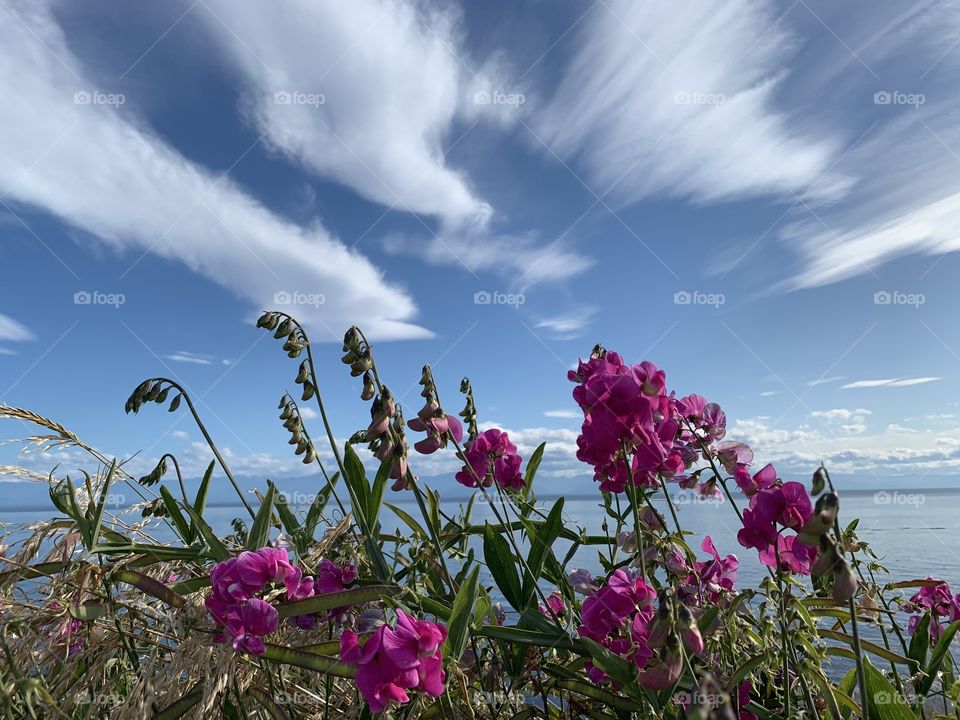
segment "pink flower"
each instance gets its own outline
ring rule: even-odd
[[[382,624],[362,645],[356,632],[345,630],[340,641],[340,657],[344,662],[357,666],[356,685],[374,713],[380,713],[393,704],[405,704],[410,698],[406,691],[417,688],[433,697],[438,697],[444,690],[445,674],[442,668],[442,645],[448,635],[444,625],[415,619],[398,609],[396,628]]]
[[[468,487],[477,487],[475,477],[480,479],[481,484],[485,487],[491,487],[495,481],[499,486],[506,488],[523,488],[524,482],[520,470],[522,459],[517,453],[517,448],[505,432],[497,429],[489,429],[479,434],[466,448],[465,457],[466,463],[461,471],[456,474],[455,479],[460,483]]]
[[[749,466],[752,461],[754,456],[752,450],[746,445],[742,443],[731,441],[726,441],[716,444],[716,458],[728,473],[734,473],[738,465]]]
[[[755,495],[758,491],[772,487],[776,483],[777,477],[777,473],[772,464],[768,464],[751,477],[746,465],[739,463],[735,466],[734,474],[734,478],[738,486],[744,494],[749,497]]]
[[[686,601],[696,600],[702,603],[716,604],[720,600],[724,593],[732,592],[735,587],[739,562],[736,556],[731,554],[722,559],[710,536],[705,536],[700,548],[710,554],[713,559],[695,563],[692,573],[687,577],[682,599]]]
[[[915,613],[910,619],[908,627],[909,631],[912,635],[924,613],[929,612],[931,617],[929,631],[933,642],[939,639],[943,629],[941,618],[950,623],[960,619],[960,594],[952,596],[949,584],[944,581],[938,581],[933,578],[926,578],[939,584],[922,587],[911,597],[909,601],[901,605],[901,609],[909,613]]]
[[[797,574],[809,575],[812,562],[818,552],[817,548],[807,546],[797,541],[795,536],[789,536],[777,535],[777,542],[781,570]],[[777,557],[772,545],[760,551],[760,559],[763,564],[777,571]]]
[[[803,484],[796,482],[788,482],[777,488],[771,488],[760,492],[754,497],[756,510],[765,517],[782,526],[795,529],[801,528],[813,516],[813,508],[809,497]],[[753,499],[750,507],[754,507]]]
[[[558,617],[563,617],[565,613],[566,609],[563,597],[557,590],[547,597],[547,606],[541,605],[539,608],[540,612],[545,615],[550,616],[551,612]]]
[[[607,585],[585,600],[582,605],[580,634],[601,643],[609,634],[622,625],[623,621],[639,609],[647,609],[655,596],[655,591],[639,578],[632,581],[624,570],[618,568],[609,579]]]
[[[445,447],[451,437],[459,443],[463,437],[462,425],[458,419],[450,415],[442,415],[438,417],[431,417],[424,420],[418,417],[412,419],[407,423],[410,429],[419,432],[427,432],[427,437],[414,444],[414,449],[423,454],[431,454],[437,450]]]
[[[258,598],[243,601],[237,609],[230,612],[227,618],[226,629],[234,639],[233,646],[235,650],[244,650],[255,655],[262,655],[266,647],[261,638],[272,633],[277,629],[279,620],[277,610],[267,602]]]

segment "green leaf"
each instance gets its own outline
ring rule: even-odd
[[[91,522],[89,547],[97,543],[100,535],[107,498],[116,470],[116,461],[114,458],[105,479]]]
[[[350,495],[354,514],[364,533],[368,534],[371,529],[367,521],[366,510],[369,506],[371,493],[364,467],[352,445],[346,443],[344,453],[344,469],[346,473],[345,481]]]
[[[386,487],[393,464],[393,458],[389,457],[382,462],[375,477],[371,494],[369,498],[366,513],[371,532],[377,529],[380,512],[383,504],[383,499]]]
[[[390,503],[384,504],[396,515],[418,536],[425,540],[428,539],[428,535],[421,525],[408,513],[397,506]]]
[[[188,505],[184,505],[184,508],[191,517],[196,527],[206,542],[209,553],[212,558],[220,562],[227,560],[230,556],[229,552],[210,527],[206,522],[193,508]]]
[[[581,652],[586,653],[586,648],[569,635],[524,629],[511,626],[483,625],[476,632],[476,636],[491,638],[522,645],[569,650],[577,649]]]
[[[458,659],[462,656],[467,642],[469,628],[478,594],[479,566],[474,568],[467,580],[460,588],[455,599],[448,627],[448,634],[443,653],[448,657]]]
[[[916,661],[921,668],[925,666],[926,660],[930,645],[930,640],[929,627],[931,619],[930,613],[926,612],[919,621],[911,638],[908,655],[912,659]]]
[[[266,690],[255,686],[251,686],[248,691],[267,712],[273,720],[289,720],[289,716]]]
[[[848,670],[845,674],[838,685],[838,689],[847,696],[851,696],[857,684],[857,677],[856,666]],[[841,710],[841,713],[844,718],[848,717],[853,710],[859,717],[860,711],[859,706],[852,708],[848,706]]]
[[[867,709],[870,720],[916,720],[916,716],[894,687],[890,683],[865,657],[863,663],[867,695],[869,699]]]
[[[520,579],[515,566],[512,553],[508,543],[494,527],[486,523],[484,529],[483,551],[485,561],[500,591],[513,608],[519,612],[524,609]]]
[[[292,665],[298,667],[343,678],[352,678],[355,674],[355,668],[339,661],[335,658],[271,644],[266,644],[265,651],[260,657],[272,663]]]
[[[556,687],[577,693],[584,696],[600,701],[602,705],[630,712],[641,711],[644,707],[626,698],[614,694],[584,681],[569,678],[558,680],[552,684]]]
[[[110,609],[107,605],[99,604],[86,604],[80,605],[70,604],[68,609],[71,616],[75,618],[86,622],[90,622],[106,616],[110,613]]]
[[[180,537],[185,543],[189,544],[191,535],[195,533],[181,511],[177,501],[166,487],[161,486],[159,490],[161,498],[169,516],[173,523]]]
[[[890,583],[885,586],[885,589],[889,590],[896,589],[905,589],[923,587],[935,587],[944,583],[940,580],[924,579],[912,579]]]
[[[528,606],[532,600],[535,593],[536,585],[542,573],[547,553],[559,535],[562,528],[562,513],[565,499],[561,497],[554,504],[542,526],[530,536],[531,547],[528,557],[527,563],[530,573],[524,576],[521,596],[521,600],[524,607]]]
[[[863,650],[868,651],[891,662],[907,665],[914,669],[918,667],[912,659],[893,652],[884,647],[860,638],[860,645]],[[852,636],[842,632],[825,629],[821,629],[817,632],[823,637],[839,640],[853,646],[855,645],[855,641]]]
[[[929,693],[938,672],[943,661],[948,652],[954,637],[960,627],[960,620],[950,624],[941,634],[930,656],[930,661],[925,670],[926,676],[921,682],[918,691],[923,698]]]
[[[193,505],[193,509],[202,517],[204,514],[207,500],[208,492],[215,465],[215,461],[211,461],[206,470],[199,486]],[[195,542],[198,533],[198,529],[191,521],[190,538],[189,543]]]
[[[601,670],[622,687],[627,687],[635,684],[636,676],[636,665],[614,654],[596,642],[588,638],[581,638],[581,642],[586,648],[594,665]]]
[[[268,544],[276,493],[275,487],[271,482],[266,493],[249,532],[245,546],[249,550],[255,550],[264,547]]]
[[[124,582],[136,587],[174,607],[182,607],[186,602],[185,598],[169,586],[151,577],[132,570],[121,570],[113,573],[111,577],[114,582]]]
[[[302,615],[307,615],[337,608],[379,600],[384,596],[394,594],[398,591],[398,587],[391,585],[366,585],[335,592],[318,595],[302,600],[278,604],[277,609],[280,619]]]
[[[153,720],[175,720],[184,716],[187,712],[201,701],[203,697],[203,682],[201,681],[193,686],[189,692],[173,703],[169,705],[154,716]]]
[[[286,499],[282,492],[276,491],[274,503],[282,525],[288,536],[294,538],[299,534],[300,528],[300,524],[290,509]],[[268,487],[274,487],[273,481],[268,481]]]
[[[546,443],[541,443],[535,450],[528,460],[524,475],[524,487],[531,488],[538,469],[541,463]]]
[[[735,670],[728,683],[728,687],[735,690],[754,670],[768,660],[768,655],[764,653],[748,659],[744,662]]]

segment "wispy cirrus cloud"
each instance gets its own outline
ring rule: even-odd
[[[337,180],[367,198],[387,207],[457,219],[489,216],[491,208],[474,193],[465,174],[447,165],[444,158],[444,139],[467,98],[467,74],[460,61],[470,55],[462,43],[458,9],[388,0],[357,0],[350,2],[296,0],[277,5],[208,0],[199,15],[245,80],[247,114],[271,146],[314,173]]]
[[[7,201],[47,212],[115,249],[126,251],[131,259],[130,273],[136,272],[137,258],[149,254],[173,260],[225,287],[258,309],[270,305],[277,291],[304,287],[319,288],[327,299],[322,308],[305,306],[299,314],[319,338],[335,339],[342,327],[357,321],[358,308],[363,308],[365,327],[381,339],[427,337],[432,333],[414,323],[417,310],[408,293],[384,279],[382,271],[360,253],[350,249],[321,226],[301,227],[272,213],[224,174],[219,176],[185,158],[124,108],[90,100],[93,85],[74,56],[46,2],[11,1],[0,4],[0,95],[6,99],[0,105],[0,156],[0,184],[6,191]]]
[[[886,387],[904,387],[940,381],[943,378],[937,377],[907,377],[903,378],[893,378],[862,380],[854,381],[840,386],[840,389],[856,389]]]
[[[652,195],[666,195],[708,202],[764,195],[792,197],[812,192],[819,197],[833,197],[842,192],[849,180],[829,173],[829,163],[839,144],[829,133],[805,131],[776,104],[785,66],[797,48],[794,39],[778,18],[780,12],[774,3],[755,0],[698,0],[684,4],[683,12],[654,1],[616,0],[595,5],[576,30],[575,51],[550,102],[534,116],[535,132],[546,146],[583,173],[598,195],[609,191],[614,201],[625,205]]]
[[[17,342],[32,341],[36,338],[31,331],[23,325],[7,315],[0,314],[0,341]]]

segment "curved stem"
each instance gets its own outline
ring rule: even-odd
[[[218,448],[207,430],[198,413],[189,395],[180,384],[167,378],[155,378],[159,381],[166,383],[177,390],[185,400],[196,424],[225,474],[251,517],[255,518],[255,514],[252,508],[225,462]]]

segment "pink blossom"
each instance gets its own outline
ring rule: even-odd
[[[809,575],[812,563],[817,553],[817,548],[810,547],[796,541],[796,536],[789,536],[777,535],[777,548],[779,552],[780,570],[797,574]],[[777,570],[777,554],[772,544],[760,552],[760,559],[762,563],[772,569]]]
[[[243,602],[228,614],[226,625],[227,630],[234,639],[233,646],[235,650],[244,650],[255,655],[262,655],[266,647],[261,638],[276,631],[279,622],[277,610],[269,603],[259,598],[253,598]]]
[[[437,416],[430,416],[424,417],[419,415],[408,422],[408,427],[412,430],[418,432],[426,432],[427,437],[414,444],[414,449],[423,454],[431,454],[446,446],[451,437],[458,443],[462,440],[463,434],[462,425],[458,419],[450,415],[441,414]]]
[[[356,681],[358,688],[374,713],[382,712],[393,704],[404,704],[410,700],[407,690],[418,689],[433,697],[438,697],[444,690],[445,674],[442,668],[442,656],[441,647],[447,636],[445,625],[415,619],[398,609],[396,628],[383,624],[361,644],[358,635],[352,631],[344,631],[340,641],[340,657],[344,662],[357,666]]]
[[[524,482],[520,470],[522,459],[517,453],[517,447],[509,438],[506,432],[496,429],[490,429],[478,434],[465,450],[466,465],[456,474],[455,479],[460,483],[468,487],[477,487],[475,477],[480,479],[481,484],[485,487],[491,487],[495,481],[501,487],[514,489],[524,487]]]
[[[749,497],[754,495],[761,490],[772,487],[776,482],[777,478],[777,474],[772,464],[767,464],[760,470],[751,477],[746,465],[738,462],[733,473],[735,481],[743,493]]]

